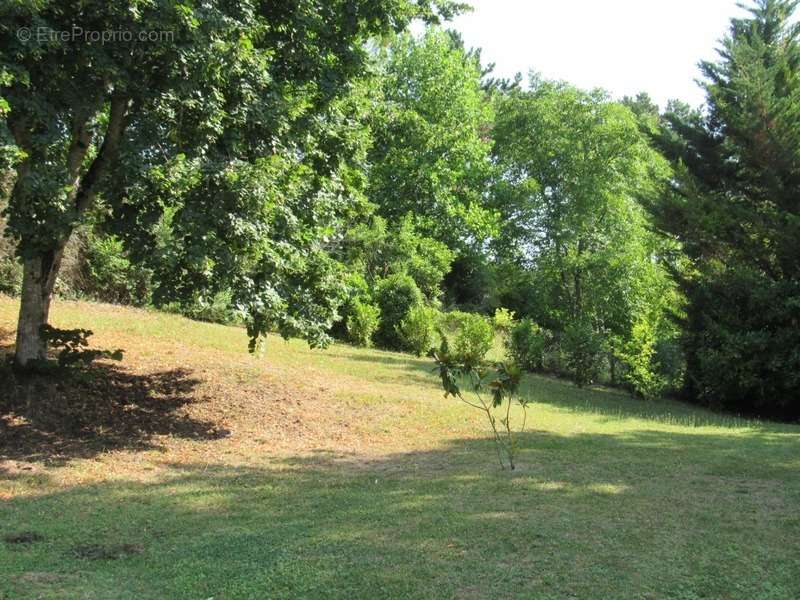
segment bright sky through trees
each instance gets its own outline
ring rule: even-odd
[[[455,20],[453,25],[464,37],[467,46],[482,47],[485,62],[495,62],[497,75],[511,77],[518,71],[526,75],[529,69],[539,71],[547,78],[563,79],[584,88],[603,87],[616,96],[646,91],[662,106],[671,98],[677,97],[694,105],[702,103],[703,94],[693,81],[700,75],[696,64],[702,59],[716,59],[716,41],[728,30],[730,17],[742,13],[733,0],[467,0],[474,6],[474,11]]]

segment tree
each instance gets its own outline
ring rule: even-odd
[[[48,320],[51,297],[65,246],[73,231],[91,209],[101,205],[121,228],[121,237],[139,257],[147,253],[156,222],[173,215],[176,252],[169,257],[176,268],[162,272],[163,296],[174,288],[179,297],[224,275],[223,284],[233,286],[253,341],[273,327],[323,343],[326,324],[335,316],[337,276],[320,246],[348,192],[347,164],[360,141],[340,134],[348,119],[333,106],[364,66],[368,54],[363,47],[368,36],[402,30],[412,18],[450,17],[463,7],[448,0],[335,0],[323,3],[308,0],[183,3],[178,1],[122,2],[48,1],[4,4],[0,11],[0,117],[4,117],[1,159],[14,170],[1,187],[8,192],[8,231],[23,262],[23,279],[16,349],[16,365],[24,366],[45,356],[47,343],[40,333]],[[241,258],[237,252],[255,240],[259,242]]]
[[[628,108],[639,118],[653,118],[658,119],[661,111],[659,107],[650,96],[647,92],[641,92],[634,97],[624,96],[620,103]]]
[[[453,254],[443,242],[420,234],[411,215],[407,215],[391,229],[384,218],[374,214],[366,215],[361,214],[362,222],[352,223],[343,239],[333,254],[352,273],[361,273],[369,287],[374,287],[379,279],[395,274],[405,274],[410,275],[428,302],[435,303],[442,294],[441,283],[451,267]]]
[[[515,91],[500,97],[495,135],[495,157],[501,173],[494,187],[495,201],[503,216],[504,229],[494,245],[503,262],[526,274],[529,302],[525,307],[510,306],[556,333],[570,352],[571,369],[577,381],[587,384],[604,348],[612,353],[631,336],[634,324],[644,318],[657,319],[660,312],[652,308],[670,296],[670,283],[665,271],[654,260],[664,245],[648,231],[647,215],[637,201],[640,196],[654,194],[669,170],[639,130],[635,115],[622,104],[610,102],[603,91],[584,92],[565,84],[543,81],[534,77],[529,91]],[[509,276],[505,266],[506,280],[520,280],[520,276]]]
[[[669,189],[651,207],[661,230],[679,241],[690,265],[674,272],[688,299],[683,341],[687,357],[687,395],[700,403],[736,411],[788,418],[800,417],[800,227],[800,70],[800,27],[791,21],[798,4],[797,0],[759,0],[751,6],[749,18],[734,19],[720,49],[718,62],[702,62],[708,109],[702,113],[674,103],[667,112],[655,141],[675,166],[675,176]]]
[[[495,229],[496,217],[486,206],[484,192],[491,168],[490,158],[492,109],[481,83],[482,72],[477,54],[467,52],[455,37],[436,28],[430,28],[420,40],[407,35],[399,36],[383,54],[380,66],[383,101],[371,122],[375,142],[369,154],[370,164],[368,196],[378,207],[378,213],[392,223],[398,223],[406,214],[413,214],[422,234],[446,243],[454,251],[487,238]]]

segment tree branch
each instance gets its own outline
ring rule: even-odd
[[[91,117],[97,110],[83,110],[74,112],[70,143],[67,154],[67,167],[69,180],[75,186],[77,186],[81,167],[91,144],[91,133],[88,126]]]
[[[128,96],[120,92],[116,91],[112,94],[108,126],[103,142],[98,153],[80,183],[75,199],[75,207],[78,214],[85,212],[92,204],[97,194],[97,185],[111,163],[115,160],[122,135],[126,126],[129,101]]]

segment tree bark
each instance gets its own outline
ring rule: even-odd
[[[15,354],[15,364],[21,368],[28,368],[32,362],[46,359],[47,353],[47,343],[42,334],[42,327],[48,323],[50,307],[55,284],[63,253],[63,246],[48,252],[43,256],[25,259],[23,263],[23,275]]]
[[[66,237],[56,242],[51,249],[23,260],[23,276],[15,353],[15,365],[25,369],[34,361],[45,359],[47,355],[47,343],[42,334],[42,327],[48,323],[51,302],[65,247],[71,235],[71,230]],[[70,200],[74,203],[75,212],[78,217],[90,209],[96,197],[98,184],[116,158],[119,144],[127,123],[129,100],[125,94],[115,90],[110,99],[109,122],[97,155],[81,176],[81,168],[92,140],[88,127],[92,110],[79,112],[74,118],[66,164],[71,186]],[[18,168],[16,185],[20,184],[30,171],[30,160],[25,160]],[[28,133],[22,125],[15,137],[22,148],[23,137]]]

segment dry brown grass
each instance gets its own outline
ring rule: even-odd
[[[406,357],[385,353],[386,364],[356,375],[311,364],[311,350],[273,339],[267,357],[248,356],[243,330],[190,322],[179,317],[108,305],[57,302],[54,312],[57,324],[65,327],[92,326],[85,318],[87,308],[100,324],[91,341],[96,347],[125,349],[122,363],[101,361],[79,377],[55,381],[51,376],[19,377],[10,372],[0,386],[0,467],[6,474],[27,473],[57,468],[62,483],[84,483],[113,476],[151,478],[159,464],[222,462],[233,465],[259,464],[272,458],[306,455],[319,462],[344,461],[352,465],[390,452],[419,450],[431,446],[431,424],[417,420],[420,402],[441,399],[433,378],[422,362],[417,373],[397,373]],[[0,297],[0,346],[11,351],[15,300]],[[206,329],[210,336],[222,333],[226,339],[209,337],[207,347],[186,339],[182,327]],[[336,351],[314,354],[332,360],[357,351],[343,346]],[[408,425],[410,435],[399,436],[385,425],[388,421]],[[397,400],[416,396],[418,402],[402,403]],[[129,326],[133,320],[140,329],[132,332]],[[99,465],[88,469],[87,460]],[[470,415],[460,422],[472,423]]]

